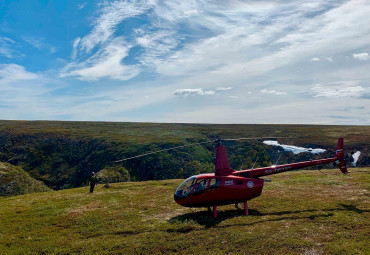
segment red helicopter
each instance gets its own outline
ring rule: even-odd
[[[174,199],[179,205],[187,207],[209,207],[213,207],[213,217],[217,219],[217,206],[231,204],[244,203],[245,214],[248,215],[248,206],[246,202],[261,195],[264,183],[264,179],[260,179],[259,177],[270,175],[312,166],[334,162],[344,174],[348,173],[344,158],[343,139],[339,137],[335,157],[281,165],[274,165],[267,167],[235,171],[230,166],[225,146],[221,145],[221,141],[236,140],[246,140],[266,138],[268,137],[259,137],[257,138],[219,139],[209,141],[179,146],[152,152],[136,156],[115,161],[116,163],[148,155],[195,145],[213,142],[217,143],[216,153],[215,172],[211,173],[203,174],[192,176],[185,180],[176,190],[174,195]]]
[[[338,166],[342,173],[347,174],[347,170],[344,158],[343,143],[343,138],[339,138],[336,150],[336,155],[332,158],[328,158],[282,165],[275,165],[268,167],[236,171],[231,169],[228,158],[225,146],[222,146],[219,139],[216,151],[215,173],[202,174],[190,177],[183,182],[176,190],[174,195],[174,199],[179,205],[187,207],[209,207],[213,207],[213,217],[217,218],[217,206],[231,204],[244,203],[245,214],[248,215],[248,206],[246,202],[261,195],[264,183],[264,180],[259,178],[260,177],[317,165],[333,162]]]

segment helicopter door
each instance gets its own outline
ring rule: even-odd
[[[213,190],[219,188],[220,186],[220,179],[216,178],[212,178],[210,181],[209,188],[209,190]]]

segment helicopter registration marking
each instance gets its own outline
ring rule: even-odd
[[[291,166],[286,166],[288,167],[275,168],[275,166],[273,170],[269,169],[270,170],[265,170],[265,174],[269,174],[273,172],[275,173],[278,172],[291,169]]]
[[[225,183],[225,185],[233,185],[233,183],[234,185],[233,180],[226,180]]]

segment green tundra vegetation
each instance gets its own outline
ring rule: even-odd
[[[270,182],[266,182],[261,196],[248,202],[250,216],[243,215],[243,210],[237,210],[233,205],[219,207],[218,218],[214,220],[206,208],[194,209],[181,207],[173,201],[173,193],[182,180],[170,180],[116,183],[107,189],[98,184],[92,195],[87,187],[0,198],[0,254],[174,254],[348,254],[370,254],[369,238],[370,208],[369,199],[370,167],[349,169],[349,175],[342,175],[338,169],[313,170],[289,172],[269,176]]]
[[[0,162],[0,196],[5,196],[26,194],[47,191],[51,191],[43,182],[33,179],[28,173],[18,166],[14,166],[8,163]]]
[[[316,148],[323,148],[328,151],[318,156],[307,153],[296,155],[290,152],[281,152],[275,147],[267,146],[262,143],[263,139],[236,142],[232,141],[223,142],[227,148],[231,165],[235,170],[251,168],[256,161],[255,167],[272,165],[279,158],[279,164],[295,162],[314,159],[318,157],[333,157],[338,137],[345,137],[345,150],[349,152],[358,150],[362,152],[359,162],[359,166],[369,166],[370,162],[368,149],[370,134],[370,126],[329,126],[307,125],[227,125],[181,124],[132,123],[95,122],[28,121],[0,121],[0,161],[21,167],[34,178],[42,181],[49,187],[56,190],[77,187],[85,185],[91,172],[98,172],[104,169],[111,169],[119,166],[113,161],[153,151],[165,149],[176,146],[208,141],[218,138],[263,137],[287,137],[278,139],[280,143]],[[131,180],[136,181],[174,179],[183,179],[195,174],[214,171],[214,156],[215,146],[211,142],[199,145],[191,146],[121,162],[120,166],[127,170]]]
[[[121,182],[130,181],[130,176],[128,171],[122,166],[120,165],[116,165],[118,166],[107,167],[103,169],[97,173],[98,183],[117,183]]]

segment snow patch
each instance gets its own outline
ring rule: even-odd
[[[362,152],[358,151],[357,152],[352,155],[352,156],[354,160],[355,161],[351,162],[354,167],[356,167],[356,164],[358,160],[361,153]]]
[[[293,154],[298,154],[304,152],[309,152],[313,154],[317,154],[322,153],[326,151],[325,149],[316,148],[316,149],[300,147],[289,145],[279,144],[277,141],[267,140],[262,142],[264,143],[264,144],[272,146],[279,146],[283,148],[285,152],[286,151],[289,151],[295,153]]]

